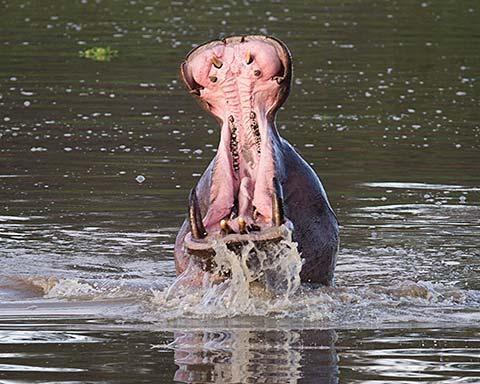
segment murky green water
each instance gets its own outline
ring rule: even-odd
[[[480,8],[477,1],[365,1],[290,2],[36,1],[0,0],[0,261],[0,379],[1,383],[105,382],[359,383],[414,382],[475,383],[480,381],[480,86]],[[295,78],[291,96],[279,116],[279,130],[319,172],[341,223],[342,242],[334,289],[303,289],[287,302],[253,302],[246,314],[225,318],[189,297],[174,301],[163,290],[174,281],[173,240],[185,214],[186,196],[212,157],[218,140],[217,128],[184,90],[177,76],[180,61],[195,44],[228,34],[268,33],[283,39],[293,51]],[[99,62],[79,56],[79,52],[97,46],[119,50],[111,61]]]

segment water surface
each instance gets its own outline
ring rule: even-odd
[[[480,381],[480,128],[479,124],[480,10],[476,1],[370,1],[284,2],[42,1],[0,0],[0,254],[0,381],[7,383],[42,382],[176,382],[361,383],[410,382],[475,383]],[[278,116],[278,129],[318,171],[340,221],[342,242],[333,289],[302,287],[294,296],[276,300],[240,296],[206,305],[203,297],[191,292],[172,299],[165,290],[174,282],[173,243],[185,214],[187,194],[214,155],[219,133],[214,121],[202,112],[178,80],[178,65],[191,48],[206,40],[237,33],[270,33],[285,41],[293,52],[295,77],[290,98]],[[85,59],[78,52],[96,46],[113,48],[119,54],[106,62]]]

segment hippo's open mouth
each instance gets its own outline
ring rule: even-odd
[[[221,126],[221,137],[216,157],[211,167],[207,170],[209,187],[201,189],[208,192],[208,196],[200,196],[194,188],[189,198],[189,218],[191,230],[186,236],[184,243],[189,253],[205,257],[211,255],[214,242],[220,239],[231,245],[241,244],[249,240],[258,243],[281,240],[292,227],[291,222],[285,217],[281,184],[280,159],[278,155],[280,139],[274,125],[275,113],[288,96],[291,76],[291,60],[289,51],[282,43],[272,38],[263,36],[244,36],[230,38],[205,44],[191,51],[181,67],[182,77],[190,92],[197,97],[202,106],[218,120]]]

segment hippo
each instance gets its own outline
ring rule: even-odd
[[[252,35],[248,36],[235,36],[209,42],[195,48],[187,55],[180,68],[181,77],[188,91],[196,98],[200,105],[216,119],[221,128],[219,147],[215,156],[195,186],[190,193],[188,215],[177,236],[174,249],[176,272],[181,275],[194,258],[203,271],[207,271],[214,254],[213,243],[222,240],[232,249],[249,241],[259,245],[277,242],[289,232],[297,244],[303,260],[300,276],[302,282],[332,286],[334,279],[334,272],[339,245],[339,224],[321,182],[314,170],[285,139],[280,136],[275,123],[277,112],[287,98],[290,90],[292,77],[292,63],[290,51],[283,42],[270,36]]]

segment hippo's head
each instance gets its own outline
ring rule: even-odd
[[[275,127],[275,114],[288,96],[291,80],[291,57],[288,49],[281,41],[265,36],[236,36],[207,43],[192,50],[181,65],[181,76],[191,94],[195,96],[204,109],[213,115],[221,126],[221,137],[215,160],[190,195],[189,210],[190,232],[185,236],[184,243],[186,250],[191,254],[206,258],[212,256],[212,244],[220,238],[232,247],[250,240],[259,244],[283,239],[292,227],[291,221],[284,216],[282,187],[283,171],[281,148],[281,140]]]

